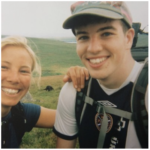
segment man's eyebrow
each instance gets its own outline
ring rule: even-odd
[[[116,28],[112,26],[106,26],[108,27],[104,27],[97,30],[97,32],[98,32],[111,29],[112,30],[116,30]]]
[[[96,31],[98,32],[111,29],[112,30],[116,30],[116,28],[112,26],[108,26],[101,28]],[[75,35],[78,36],[76,35],[85,34],[89,34],[85,31],[76,31]]]
[[[116,30],[116,28],[112,26],[108,26],[101,28],[96,31],[98,32],[111,29],[112,30]],[[75,32],[76,36],[82,34],[89,34],[85,31],[76,31],[76,34]]]

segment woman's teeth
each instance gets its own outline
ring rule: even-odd
[[[15,94],[19,92],[19,90],[10,89],[4,88],[2,88],[3,91],[9,94]]]

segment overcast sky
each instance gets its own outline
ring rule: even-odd
[[[1,4],[2,11],[1,12],[1,34],[4,35],[19,35],[29,37],[38,37],[49,38],[56,37],[54,38],[61,37],[69,37],[73,36],[71,31],[70,30],[66,30],[62,28],[62,24],[65,19],[70,16],[70,5],[75,2],[71,1],[43,1],[45,2],[39,1],[22,1],[24,2],[18,1],[2,1]],[[131,12],[132,16],[134,22],[141,22],[142,24],[142,28],[146,27],[148,24],[148,1],[128,1],[127,4]],[[148,27],[144,30],[148,31]]]

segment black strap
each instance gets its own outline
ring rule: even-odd
[[[87,93],[87,91],[89,80],[86,80],[85,82],[85,86],[84,87],[81,91],[76,93],[76,98],[75,111],[75,115],[78,127],[80,126],[80,118],[82,110],[84,103],[84,101],[83,101],[85,98],[85,94],[83,93]]]
[[[138,138],[140,142],[142,148],[148,148],[148,112],[146,111],[145,96],[148,83],[148,59],[146,59],[144,63],[144,65],[136,80],[136,82],[134,84],[132,92],[131,101],[132,111],[136,114],[137,118],[134,122],[135,127]]]

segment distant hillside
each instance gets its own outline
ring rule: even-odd
[[[62,41],[49,39],[30,38],[29,38],[27,38],[30,42],[30,44],[31,46],[40,58],[42,67],[42,76],[56,75],[60,75],[66,73],[67,69],[72,66],[78,65],[82,65],[82,64],[76,53],[76,44],[70,44]]]
[[[76,43],[76,38],[74,37],[70,37],[66,38],[59,38],[60,41],[63,41],[69,43]]]

